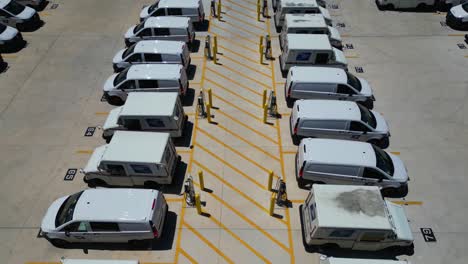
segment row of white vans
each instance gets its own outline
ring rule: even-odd
[[[383,198],[385,196],[405,196],[408,191],[408,176],[406,167],[398,156],[381,150],[388,147],[390,134],[387,122],[380,113],[372,110],[375,99],[371,88],[367,81],[348,72],[339,34],[331,25],[328,13],[319,1],[292,0],[279,1],[275,15],[276,26],[283,29],[280,35],[280,46],[282,50],[279,61],[281,70],[287,74],[284,90],[287,105],[292,108],[290,119],[290,131],[294,143],[299,145],[295,160],[295,173],[299,188],[310,187],[311,191],[300,210],[304,246],[311,250],[317,247],[326,250],[342,248],[356,250],[377,251],[390,248],[395,254],[412,254],[414,250],[412,233],[405,213],[402,207]],[[314,26],[318,21],[327,26],[325,31],[315,31]],[[361,263],[382,263],[378,260],[361,260]],[[348,259],[342,263],[354,263]]]
[[[110,104],[123,105],[111,111],[104,125],[103,138],[109,143],[95,149],[87,164],[81,171],[84,175],[84,180],[90,187],[101,186],[142,186],[146,189],[121,188],[113,189],[107,188],[89,189],[57,199],[48,209],[41,223],[41,235],[58,247],[63,247],[71,243],[116,243],[147,244],[161,237],[168,207],[162,192],[155,190],[162,184],[171,184],[179,158],[171,137],[179,137],[183,135],[183,130],[187,117],[184,113],[180,97],[186,93],[188,86],[187,70],[190,64],[190,52],[188,46],[193,42],[195,35],[192,24],[204,22],[204,13],[201,1],[161,0],[150,6],[144,7],[140,15],[141,23],[131,28],[126,34],[125,42],[129,48],[120,51],[113,57],[113,65],[115,72],[104,84],[104,96]]]

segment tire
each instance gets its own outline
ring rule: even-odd
[[[374,101],[370,99],[365,100],[367,101],[360,102],[360,104],[369,109],[373,109],[374,107]]]
[[[87,182],[88,186],[88,187],[93,188],[100,186],[104,186],[108,185],[103,181],[98,179],[92,179]]]
[[[160,184],[157,183],[153,181],[148,181],[144,183],[144,188],[149,189],[154,189],[159,190],[160,188]]]
[[[389,143],[389,138],[387,137],[385,137],[378,141],[378,144],[376,145],[383,149],[385,149],[389,147],[390,141]]]
[[[63,248],[69,245],[69,242],[66,241],[61,239],[52,239],[50,240],[49,240],[52,245],[58,248]]]
[[[292,108],[294,105],[294,103],[296,100],[290,97],[286,97],[286,103],[288,108]]]
[[[395,8],[396,7],[392,4],[388,4],[384,6],[385,10],[394,10]]]
[[[292,138],[293,144],[297,146],[298,145],[299,145],[301,141],[301,137],[297,135],[293,134],[292,133]]]
[[[124,104],[124,102],[120,97],[114,96],[110,96],[107,100],[108,103],[115,106],[120,106]]]

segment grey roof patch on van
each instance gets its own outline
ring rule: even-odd
[[[336,196],[335,200],[340,208],[342,208],[353,213],[362,213],[369,216],[385,216],[384,204],[380,194],[370,190],[362,189],[357,189],[350,191],[341,193]]]

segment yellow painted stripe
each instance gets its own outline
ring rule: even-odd
[[[211,139],[221,145],[228,149],[232,152],[234,153],[253,164],[267,173],[271,170],[263,166],[257,162],[251,159],[237,150],[221,141],[204,130],[200,128],[199,127],[199,131],[204,134]]]
[[[193,151],[191,150],[177,150],[177,153],[190,153]]]
[[[240,136],[236,133],[233,132],[220,124],[219,123],[217,127],[227,132],[233,136],[253,147],[259,151],[263,153],[269,157],[277,161],[281,161],[277,157],[268,152],[256,145]]]
[[[93,152],[93,150],[80,150],[76,151],[76,154],[92,154]]]
[[[232,28],[236,28],[236,29],[244,32],[244,33],[252,35],[256,37],[262,33],[260,33],[254,32],[246,29],[243,27],[238,26],[240,25],[236,25],[230,22],[226,21],[223,22],[223,23],[232,27]]]
[[[244,63],[238,61],[226,55],[224,55],[223,58],[225,58],[241,66],[249,69],[250,70],[255,72],[268,78],[271,78],[271,76],[250,66],[248,66]]]
[[[9,58],[13,59],[18,57],[18,55],[10,54],[2,54],[2,57],[5,58]]]
[[[357,55],[348,55],[344,57],[348,58],[359,58],[359,56]]]
[[[33,261],[35,262],[25,262],[25,264],[60,264],[60,262],[37,262]]]
[[[295,154],[298,152],[296,151],[284,151],[281,153],[286,154]]]
[[[259,81],[256,79],[246,75],[232,68],[225,65],[223,65],[223,68],[227,69],[232,72],[241,76],[246,79],[250,80],[268,89],[272,88],[268,85],[264,83]]]
[[[252,59],[252,57],[248,57],[244,55],[234,51],[231,49],[224,47],[226,46],[220,45],[218,43],[218,47],[222,48],[223,51],[227,51],[237,56],[249,61],[256,64],[254,65],[258,67],[258,65],[265,67],[270,67],[267,65],[261,64],[260,65],[258,60],[256,60]],[[257,52],[258,54],[258,51]]]
[[[190,82],[190,85],[199,85],[202,83],[198,82]]]
[[[393,152],[389,152],[395,155],[400,155],[400,152],[399,152],[391,151]]]
[[[41,11],[40,16],[50,16],[50,13],[42,12]]]
[[[421,201],[409,201],[402,200],[398,201],[391,201],[394,203],[401,205],[421,205],[424,203]]]
[[[194,264],[198,264],[198,262],[184,250],[182,249],[180,249],[180,253],[186,257],[190,262]]]
[[[201,240],[217,253],[220,256],[226,261],[229,263],[234,263],[234,262],[208,240],[203,236],[195,229],[190,225],[188,223],[184,222],[184,225],[191,231]]]
[[[260,118],[252,114],[251,112],[247,111],[240,107],[219,96],[218,96],[215,94],[213,94],[213,97],[217,98],[218,100],[222,101],[228,105],[229,105],[234,108],[235,108],[239,111],[243,112],[245,114],[257,120],[262,122],[263,120]]]
[[[289,116],[292,114],[290,113],[280,113],[280,115],[285,116]]]
[[[466,58],[468,58],[468,55],[463,56]]]
[[[233,91],[235,89],[230,89],[226,87],[223,85],[219,84],[219,83],[207,78],[206,80],[211,83],[225,91],[228,92],[233,95],[244,100],[246,102],[247,102],[252,105],[259,108],[262,108],[260,104],[257,104],[253,101]]]
[[[290,202],[295,203],[304,203],[305,200],[301,199],[296,199],[298,200],[289,200]]]
[[[188,116],[192,116],[196,115],[196,113],[184,113]]]
[[[241,83],[236,81],[229,77],[216,71],[209,68],[207,70],[213,73],[218,76],[222,77],[222,78],[227,80],[238,86],[255,94],[259,96],[262,96],[262,93],[251,88]],[[219,84],[212,80],[207,78],[206,80],[217,84]],[[229,89],[222,85],[220,85],[227,89]],[[262,107],[261,106],[259,103],[258,106]],[[228,90],[232,90],[232,87],[231,89]],[[257,105],[255,102],[254,104]]]
[[[249,180],[260,188],[266,190],[266,187],[261,184],[256,180],[250,176],[240,170],[236,167],[227,162],[211,151],[204,147],[198,144],[196,146],[203,150],[209,154],[214,158],[242,176]]]
[[[228,17],[234,20],[242,23],[243,24],[247,25],[248,27],[252,27],[263,31],[264,29],[264,27],[262,27],[250,22],[248,22],[244,19],[241,19],[235,16],[231,16],[226,11],[224,15],[223,13],[223,16]],[[239,26],[230,24],[234,27],[239,28]],[[225,23],[229,24],[229,23],[225,21]]]
[[[242,39],[246,41],[252,43],[250,44],[258,45],[258,43],[254,42],[254,41],[239,34],[235,32],[224,28],[219,26],[220,25],[212,24],[212,25],[210,24],[212,27],[217,28],[222,31],[228,32],[230,34],[234,36],[239,39]],[[257,37],[256,35],[255,37]]]
[[[257,54],[258,54],[259,50],[257,49],[253,49],[247,46],[243,45],[239,43],[230,43],[233,44],[237,47],[240,47],[244,49],[245,50],[251,51],[252,53]],[[232,42],[232,39],[227,37],[219,36],[218,34],[218,39],[225,40],[229,41],[227,42]],[[218,46],[220,45],[218,42]],[[251,45],[250,43],[249,45]]]
[[[227,10],[228,10],[239,15],[241,15],[253,20],[255,21],[258,19],[254,16],[251,16],[249,15],[245,12],[241,12],[231,7],[227,6],[223,6],[224,9]],[[225,13],[224,15],[226,15]]]
[[[222,115],[230,119],[240,125],[263,137],[264,138],[275,144],[277,144],[277,142],[266,135],[249,126],[233,117],[226,113],[220,110],[218,110],[217,113]]]
[[[108,112],[95,112],[95,115],[107,115],[110,113]]]
[[[250,8],[240,4],[234,1],[229,0],[225,0],[225,1],[237,6],[243,9],[245,10],[243,11],[247,10],[255,13],[255,14],[258,12],[254,9],[250,9]]]
[[[181,202],[185,200],[182,198],[166,198],[166,201],[169,202]]]
[[[190,56],[191,59],[200,60],[204,59],[206,57],[202,56]]]

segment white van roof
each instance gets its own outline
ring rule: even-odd
[[[387,213],[385,209],[386,206],[378,186],[363,186],[341,185],[321,185],[313,184],[312,189],[315,198],[318,223],[319,227],[361,229],[370,229],[389,230],[393,228],[389,221]]]
[[[302,140],[305,147],[304,158],[309,161],[324,164],[336,164],[360,166],[372,167],[376,167],[376,157],[375,152],[371,144],[364,142],[345,140],[332,139],[314,138],[306,138]]]
[[[189,17],[169,16],[161,16],[157,17],[150,17],[145,20],[144,25],[145,28],[187,28],[189,27],[190,19]]]
[[[62,259],[61,262],[61,264],[137,264],[140,262],[137,260],[101,260],[81,259]]]
[[[332,51],[332,47],[330,43],[328,35],[324,34],[287,34],[286,36],[289,50],[327,50]]]
[[[295,106],[292,110],[297,112],[299,118],[313,119],[318,120],[357,120],[355,121],[361,120],[361,114],[357,103],[350,101],[326,100],[298,100],[295,105],[299,107],[299,112]]]
[[[152,209],[153,200],[157,197],[158,191],[156,190],[138,189],[119,189],[103,188],[101,189],[85,189],[77,201],[73,215],[73,219],[79,220],[102,221],[133,221],[150,220],[148,218]]]
[[[289,7],[308,8],[318,8],[319,6],[316,0],[280,0],[280,3],[279,3],[281,7]]]
[[[328,27],[322,14],[286,14],[285,17],[285,21],[288,27],[291,28],[328,28]]]
[[[158,4],[159,9],[160,8],[164,7],[173,8],[198,8],[199,4],[199,0],[160,0]]]
[[[131,65],[129,69],[127,75],[127,80],[143,80],[145,79],[150,80],[179,80],[181,76],[181,72],[183,68],[183,66],[179,64],[139,64],[135,65]]]
[[[409,262],[407,261],[390,260],[384,259],[366,259],[346,258],[340,258],[330,257],[325,259],[329,260],[329,264],[409,264]]]
[[[185,45],[185,43],[181,41],[176,41],[156,40],[144,40],[137,42],[134,49],[134,53],[152,53],[175,54],[179,54],[183,53],[183,49]]]
[[[175,107],[178,99],[178,93],[174,93],[164,92],[163,93],[157,92],[146,92],[144,93],[129,93],[127,99],[125,103],[122,107],[120,114],[122,116],[172,116]]]
[[[107,161],[124,162],[149,163],[160,163],[169,140],[169,133],[144,132],[126,131],[115,131],[112,139],[103,155],[101,160]]]
[[[327,67],[314,67],[298,66],[294,66],[290,68],[290,72],[291,70],[290,77],[291,81],[296,82],[301,82],[324,83],[335,83],[333,84],[339,83],[346,84],[348,79],[347,75],[344,69],[339,68]]]

